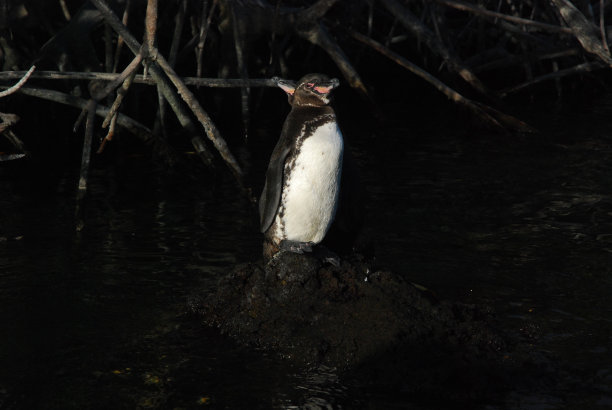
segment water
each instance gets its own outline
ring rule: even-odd
[[[401,397],[363,390],[340,377],[335,369],[319,368],[301,370],[271,354],[241,347],[184,314],[186,298],[195,291],[213,291],[218,278],[236,263],[258,259],[261,248],[254,208],[235,189],[230,178],[220,173],[213,178],[198,168],[190,175],[165,176],[153,170],[147,158],[134,157],[121,164],[100,164],[91,174],[89,193],[84,204],[85,229],[77,234],[74,229],[74,168],[65,166],[49,177],[29,162],[0,163],[0,409],[141,408],[436,408]],[[564,113],[542,120],[543,135],[526,137],[466,134],[465,128],[440,124],[409,128],[400,118],[383,129],[347,130],[371,198],[367,234],[374,240],[378,262],[433,290],[442,298],[494,306],[503,328],[533,342],[522,347],[547,354],[560,368],[561,379],[529,390],[508,392],[502,403],[479,403],[480,408],[562,409],[603,408],[612,407],[612,303],[609,296],[612,291],[612,128],[608,123],[612,105],[603,100],[598,109],[578,111],[573,118]]]

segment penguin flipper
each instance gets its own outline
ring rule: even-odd
[[[263,191],[259,203],[260,224],[261,232],[265,233],[272,224],[277,213],[280,202],[283,184],[283,173],[286,158],[291,150],[290,147],[286,147],[278,152],[273,152],[266,175],[266,179]]]

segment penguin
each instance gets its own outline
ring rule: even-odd
[[[259,203],[260,225],[264,238],[263,254],[265,260],[269,260],[280,251],[289,251],[297,253],[311,252],[325,237],[333,221],[338,205],[344,149],[343,137],[336,120],[335,112],[329,105],[331,91],[339,85],[339,81],[322,74],[310,74],[301,78],[297,83],[277,78],[272,78],[276,85],[286,92],[292,108],[284,123],[280,137],[271,155],[264,186]]]

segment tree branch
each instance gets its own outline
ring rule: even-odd
[[[37,88],[23,87],[18,92],[22,94],[39,98],[83,109],[87,107],[87,100],[69,95],[58,91]],[[152,137],[151,131],[147,127],[127,116],[123,114],[118,114],[117,124],[128,130],[146,142],[148,142]],[[98,104],[96,107],[96,113],[98,116],[105,117],[109,111],[108,107]]]
[[[472,13],[478,16],[488,18],[492,20],[502,19],[511,22],[525,26],[524,28],[562,34],[572,34],[572,30],[566,27],[559,26],[514,16],[507,15],[502,13],[491,11],[475,5],[458,0],[435,0],[436,2],[452,8]]]
[[[432,52],[440,56],[448,65],[450,70],[456,73],[474,88],[484,95],[490,94],[484,85],[473,72],[460,61],[445,45],[440,42],[427,26],[424,25],[422,21],[415,16],[405,7],[395,0],[381,0],[384,6],[401,22],[404,27],[427,45]]]
[[[233,172],[239,183],[242,187],[242,171],[237,162],[229,150],[225,141],[221,136],[216,127],[188,89],[180,80],[174,71],[163,57],[159,54],[157,50],[153,50],[153,55],[160,67],[164,67],[163,71],[169,76],[173,73],[172,81],[177,88],[183,99],[192,100],[194,104],[189,107],[195,109],[194,113],[203,124],[208,137],[215,146],[224,160]],[[188,129],[193,127],[192,123],[187,114],[183,110],[179,99],[176,93],[167,83],[160,68],[153,64],[150,69],[153,78],[160,88],[161,91],[170,104],[181,124]],[[117,33],[124,37],[126,45],[131,49],[134,54],[138,53],[140,46],[138,42],[121,22],[108,6],[104,0],[90,0],[94,5],[103,15],[106,20]],[[194,146],[199,153],[204,144],[195,144]],[[200,137],[195,133],[194,138]]]
[[[421,68],[372,39],[354,31],[348,32],[356,39],[372,48],[426,81],[432,85],[451,100],[468,108],[486,122],[490,124],[505,130],[505,126],[511,127],[512,129],[522,131],[533,131],[533,129],[525,123],[511,116],[502,113],[490,107],[476,101],[470,100],[448,86]]]
[[[364,84],[359,75],[340,46],[330,35],[322,23],[316,23],[307,30],[298,32],[304,38],[313,44],[317,45],[326,51],[341,71],[351,86],[356,89],[369,99],[369,94]]]
[[[566,69],[560,70],[537,77],[531,80],[504,90],[499,94],[503,97],[517,92],[528,87],[547,80],[556,79],[568,76],[589,72],[606,67],[606,65],[598,60],[593,62],[586,62]]]
[[[201,78],[195,77],[180,77],[184,84],[214,88],[237,88],[246,86],[253,87],[277,87],[271,79],[247,79],[245,84],[244,80],[239,79]],[[116,81],[122,74],[115,73],[93,72],[46,71],[34,71],[29,78],[36,79],[59,80],[87,80]],[[0,80],[20,79],[27,73],[25,71],[5,71],[0,73]],[[136,83],[151,85],[155,85],[156,81],[152,78],[141,75],[136,75],[134,81]]]
[[[27,81],[30,78],[36,67],[37,66],[33,65],[31,67],[21,78],[15,85],[9,88],[4,91],[0,92],[0,98],[10,95],[19,90]]]
[[[587,52],[594,54],[607,64],[612,66],[612,58],[601,42],[594,33],[594,28],[584,15],[568,0],[550,0],[552,5],[554,6],[567,24],[576,38]]]

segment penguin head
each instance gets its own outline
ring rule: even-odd
[[[289,102],[293,106],[323,106],[329,104],[331,91],[339,85],[339,80],[335,78],[331,79],[326,75],[322,74],[308,74],[300,79],[297,83],[275,77],[272,79],[276,84],[287,93]]]

